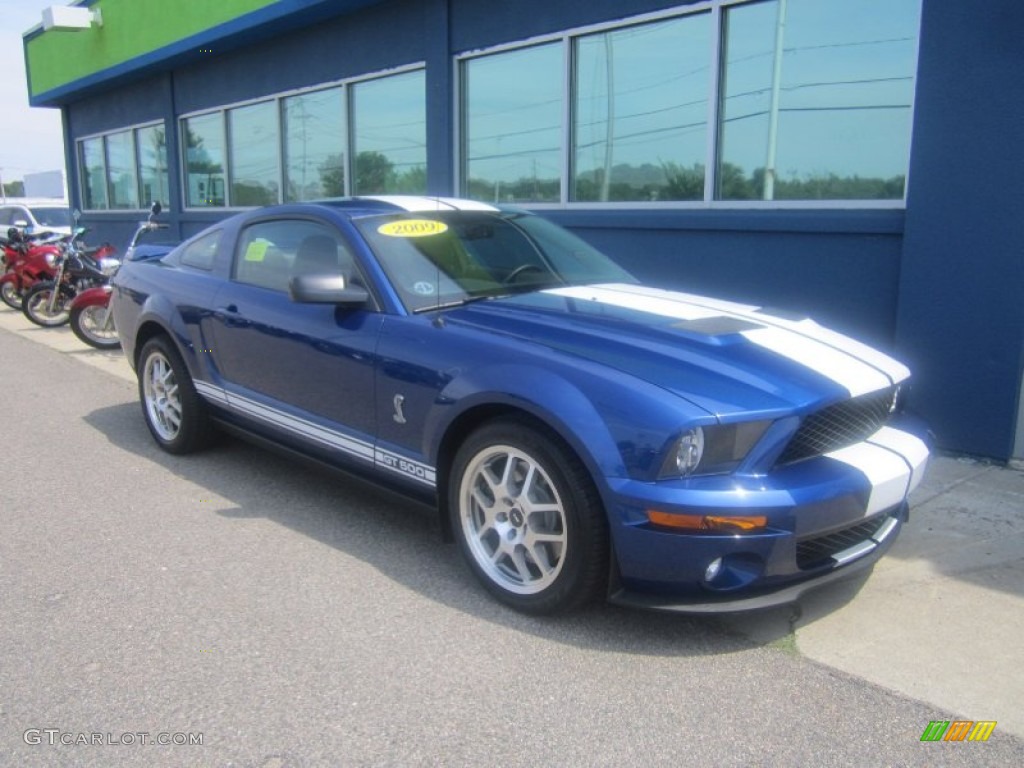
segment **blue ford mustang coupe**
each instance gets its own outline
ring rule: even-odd
[[[116,277],[112,305],[123,348],[137,373],[143,416],[158,445],[173,454],[199,450],[219,428],[369,478],[436,506],[445,532],[454,537],[473,572],[496,599],[532,614],[564,610],[596,598],[648,607],[692,612],[731,611],[793,602],[804,590],[867,568],[892,544],[907,516],[907,496],[921,480],[929,454],[926,430],[901,410],[909,370],[884,354],[811,322],[763,309],[645,286],[583,241],[536,215],[458,199],[375,197],[271,207],[243,212],[210,227],[163,256],[126,262]]]

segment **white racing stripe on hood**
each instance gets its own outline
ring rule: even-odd
[[[704,308],[679,300],[679,295],[666,294],[666,296],[640,296],[621,290],[619,286],[583,286],[552,289],[544,292],[565,297],[597,302],[603,304],[655,314],[659,316],[688,321],[699,320],[723,316],[721,312]]]
[[[854,397],[888,387],[892,383],[886,375],[855,357],[813,339],[780,327],[766,327],[742,332],[742,336],[754,343],[826,376],[842,386]]]
[[[741,332],[746,339],[779,355],[796,362],[834,381],[855,396],[885,388],[908,377],[909,373],[905,366],[868,346],[826,329],[809,320],[793,321],[760,313],[756,307],[678,292],[624,284],[569,287],[549,290],[545,293],[602,303],[671,318],[689,321],[720,317],[739,318],[763,327]]]

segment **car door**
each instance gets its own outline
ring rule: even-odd
[[[239,230],[230,278],[216,296],[212,320],[213,344],[209,351],[232,408],[270,429],[328,453],[372,463],[376,419],[373,398],[375,355],[382,315],[372,308],[341,308],[331,304],[303,304],[292,301],[287,290],[289,278],[299,274],[344,272],[350,280],[362,280],[347,244],[336,228],[321,220],[302,218],[278,218],[256,221]]]

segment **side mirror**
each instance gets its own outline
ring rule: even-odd
[[[152,205],[150,209],[151,213],[151,217],[154,217],[160,214],[162,210],[162,207],[159,201],[157,201],[152,203]]]
[[[349,284],[345,277],[339,274],[325,274],[298,275],[289,281],[289,292],[292,300],[298,303],[333,304],[344,307],[355,308],[364,306],[369,298],[369,293],[360,286]]]

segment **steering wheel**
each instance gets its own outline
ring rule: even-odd
[[[502,280],[503,284],[511,284],[521,275],[531,271],[542,273],[546,272],[547,270],[540,266],[535,264],[526,263],[519,266],[514,269]]]

